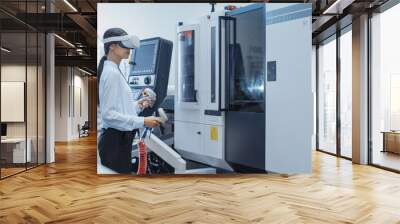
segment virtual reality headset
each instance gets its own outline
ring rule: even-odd
[[[133,35],[125,35],[123,36],[116,36],[103,39],[103,43],[115,42],[119,42],[119,46],[123,48],[130,49],[140,48],[140,41],[138,37]]]

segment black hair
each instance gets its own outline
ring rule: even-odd
[[[105,54],[101,59],[98,66],[97,73],[97,80],[99,85],[100,81],[100,80],[104,65],[105,60],[107,60],[107,56],[109,52],[111,44],[118,44],[121,42],[119,41],[112,41],[114,42],[109,42],[104,44],[104,50]],[[110,38],[110,37],[123,36],[128,35],[128,33],[122,29],[120,28],[111,28],[107,30],[106,30],[103,36],[103,39]],[[98,101],[99,103],[99,98]]]

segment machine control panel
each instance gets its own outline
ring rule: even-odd
[[[129,85],[132,87],[130,88],[148,87],[154,87],[155,83],[155,75],[140,75],[135,76],[130,76],[129,79]]]
[[[133,50],[130,65],[131,63],[131,68],[128,80],[128,84],[130,85],[134,98],[137,99],[144,88],[150,88],[157,94],[157,100],[152,108],[146,108],[141,114],[141,116],[150,116],[156,110],[158,106],[164,99],[167,93],[168,81],[172,55],[172,42],[162,38],[157,37],[141,40],[139,48]]]

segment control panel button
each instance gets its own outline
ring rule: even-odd
[[[148,85],[151,83],[151,78],[152,77],[148,76],[144,78],[144,82],[147,86]]]

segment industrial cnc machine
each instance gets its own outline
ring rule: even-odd
[[[179,23],[177,28],[178,48],[178,75],[176,81],[175,112],[175,149],[185,158],[220,168],[242,172],[251,171],[266,171],[286,173],[311,172],[311,147],[313,120],[313,100],[311,72],[311,5],[307,4],[266,3],[268,4],[254,4],[230,11],[214,12],[198,19]]]
[[[180,22],[177,28],[177,62],[178,72],[175,85],[174,122],[174,149],[156,136],[152,135],[144,141],[149,149],[174,168],[174,173],[214,173],[212,169],[187,170],[186,159],[227,170],[242,172],[259,172],[302,173],[311,171],[311,145],[313,121],[313,100],[311,72],[311,5],[307,4],[255,4],[229,11],[213,12],[198,19],[187,22]],[[129,81],[134,94],[146,87],[154,88],[159,98],[155,108],[141,114],[146,116],[153,113],[165,96],[167,83],[161,78],[166,66],[157,64],[162,56],[153,49],[162,49],[151,45],[153,39],[149,39],[149,45],[142,43],[142,48],[135,49]]]

